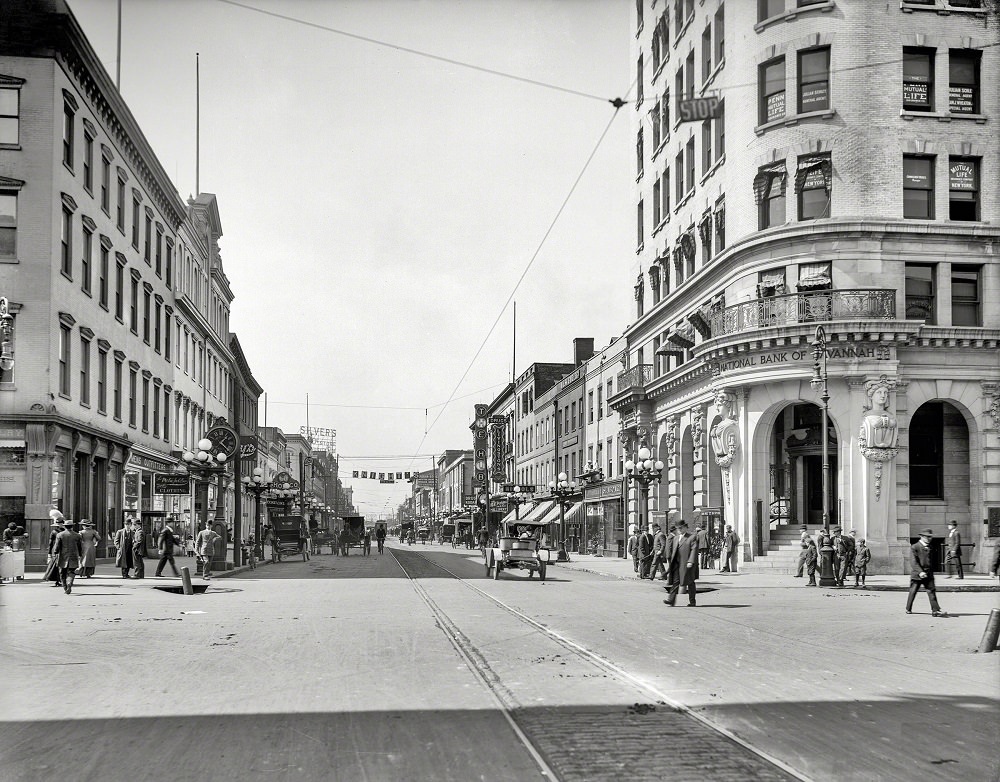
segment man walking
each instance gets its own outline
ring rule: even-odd
[[[53,553],[57,560],[61,582],[66,594],[71,594],[73,584],[76,572],[83,554],[82,537],[73,529],[76,525],[68,522],[64,530],[57,535],[53,549]]]
[[[964,579],[964,574],[961,559],[961,535],[957,528],[957,521],[951,520],[949,523],[949,529],[948,536],[946,540],[946,556],[947,578],[951,578],[953,574],[956,570],[958,579]]]
[[[132,547],[133,563],[135,571],[134,578],[139,579],[144,579],[144,557],[148,555],[146,544],[145,531],[140,520],[134,521],[134,528],[132,540]]]
[[[740,542],[740,538],[734,531],[731,525],[726,525],[723,541],[723,552],[722,563],[723,567],[720,572],[731,572],[735,573],[737,569],[736,564],[737,547]]]
[[[650,569],[650,565],[653,554],[653,536],[648,529],[640,535],[638,543],[639,577],[643,579],[647,578]]]
[[[132,518],[126,518],[124,522],[123,527],[116,531],[114,539],[114,545],[116,549],[116,566],[120,568],[123,580],[130,578],[129,571],[133,566],[133,547],[132,543],[133,531]]]
[[[667,580],[667,574],[664,564],[666,561],[666,554],[667,538],[666,534],[662,532],[658,524],[653,524],[653,553],[650,570],[649,579],[656,580],[657,570],[661,573],[661,580]]]
[[[638,574],[639,570],[638,547],[639,534],[636,527],[633,525],[630,529],[630,534],[627,545],[627,555],[633,559],[634,572]]]
[[[808,529],[806,525],[802,525],[800,528],[800,544],[802,549],[799,556],[797,564],[797,570],[794,577],[798,578],[803,577],[803,572],[805,567],[808,549],[807,541],[810,539],[808,535]]]
[[[212,560],[214,556],[215,547],[215,543],[221,536],[211,528],[211,521],[205,521],[204,529],[199,532],[196,541],[196,549],[203,562],[203,579],[211,579]]]
[[[663,602],[670,606],[674,606],[678,592],[682,587],[688,596],[688,607],[696,607],[696,581],[699,575],[698,564],[698,547],[696,538],[688,534],[686,522],[682,519],[677,522],[677,532],[672,545],[668,549],[670,579],[669,596]]]
[[[936,597],[936,590],[931,563],[930,541],[934,531],[926,529],[919,533],[919,541],[911,546],[910,567],[911,565],[910,586],[906,606],[906,613],[911,615],[913,602],[921,586],[927,591],[932,612],[932,616],[939,617],[943,615]]]
[[[163,527],[158,537],[158,551],[160,556],[155,573],[155,577],[161,577],[166,564],[169,563],[173,572],[175,577],[179,576],[179,572],[176,566],[174,558],[174,547],[177,542],[171,527],[168,524]]]

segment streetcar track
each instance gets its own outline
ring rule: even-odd
[[[402,572],[411,584],[417,594],[429,608],[446,637],[497,704],[502,715],[511,728],[517,739],[526,749],[539,768],[540,775],[554,782],[559,782],[559,778],[545,761],[540,750],[520,727],[514,716],[514,710],[522,706],[505,686],[476,647],[459,629],[416,580],[409,574],[392,549],[388,549]],[[460,581],[462,581],[444,567],[440,568]],[[417,555],[428,561],[423,555]]]
[[[672,697],[655,685],[609,661],[600,655],[582,646],[485,591],[424,554],[414,550],[408,552],[446,573],[465,587],[479,595],[573,654],[606,673],[646,693],[653,698],[740,746],[748,752],[794,778],[806,782],[812,782],[811,778],[777,758],[749,743],[725,727],[719,725]],[[410,574],[396,556],[393,549],[387,549],[420,596],[431,609],[446,635],[465,660],[473,665],[473,669],[501,705],[505,717],[546,775],[553,780],[559,779],[544,762],[535,747],[516,723],[513,711],[519,704],[511,695],[512,705],[505,704],[494,688],[494,683],[506,691],[486,661],[475,647],[444,613]],[[479,658],[492,677],[493,683],[472,661],[475,657]],[[463,643],[469,646],[468,651],[463,647]]]

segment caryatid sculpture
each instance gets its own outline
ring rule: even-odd
[[[864,408],[866,412],[858,436],[860,451],[864,457],[875,465],[874,484],[876,502],[880,499],[881,491],[882,463],[893,460],[898,452],[897,445],[898,431],[896,419],[888,410],[890,390],[894,387],[894,383],[883,374],[878,380],[868,382],[865,386],[868,402]]]
[[[723,388],[716,393],[715,400],[715,406],[722,420],[710,429],[710,440],[717,464],[721,467],[726,468],[730,467],[739,448],[739,427],[735,412],[736,396]]]

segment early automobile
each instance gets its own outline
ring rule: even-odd
[[[416,541],[422,544],[426,544],[430,537],[430,533],[429,529],[425,528],[419,528],[416,533]]]
[[[272,558],[280,563],[283,557],[287,558],[293,556],[301,555],[304,561],[308,558],[308,553],[305,547],[306,538],[305,523],[302,516],[272,517]]]
[[[496,546],[487,547],[484,554],[487,577],[499,578],[499,573],[503,570],[527,570],[529,579],[537,571],[541,580],[545,582],[547,566],[551,558],[551,552],[543,540],[544,525],[530,521],[514,520],[508,523],[501,523],[497,533]]]

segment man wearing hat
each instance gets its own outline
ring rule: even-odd
[[[77,575],[89,578],[94,575],[96,568],[96,546],[102,540],[100,535],[94,528],[94,523],[85,519],[80,522],[83,528],[80,534],[83,547],[81,561]]]
[[[116,531],[114,540],[114,544],[117,552],[116,557],[116,566],[121,569],[122,578],[126,579],[130,578],[129,571],[133,566],[132,543],[133,530],[132,529],[132,518],[126,517],[122,528]]]
[[[699,575],[698,564],[698,547],[697,538],[688,533],[688,526],[686,521],[679,519],[676,523],[677,531],[675,536],[668,540],[667,557],[670,584],[668,588],[669,596],[663,602],[670,606],[674,606],[679,591],[682,587],[688,596],[688,606],[692,607],[696,606],[696,587],[695,583]]]
[[[179,573],[174,560],[174,547],[177,542],[172,529],[168,523],[162,529],[158,537],[159,562],[155,572],[155,577],[161,577],[166,564],[169,563],[172,569],[174,576],[178,577]]]
[[[921,586],[927,591],[933,617],[938,617],[943,615],[936,597],[936,589],[932,569],[932,562],[930,544],[934,532],[930,529],[920,530],[918,541],[911,546],[910,567],[911,565],[910,586],[906,606],[906,613],[911,615],[913,602]]]
[[[805,567],[808,549],[808,539],[809,541],[808,529],[806,525],[800,526],[800,539],[801,551],[797,563],[797,570],[794,577],[798,578],[803,577],[803,573]]]
[[[667,537],[661,530],[660,525],[655,523],[652,525],[653,537],[653,556],[649,576],[649,580],[656,580],[657,571],[659,571],[661,580],[667,580],[667,573],[665,569]]]
[[[49,515],[52,520],[47,551],[48,556],[46,569],[43,576],[43,581],[49,581],[53,587],[62,585],[59,573],[58,561],[54,553],[55,544],[58,536],[65,528],[65,520],[63,514],[57,509],[53,509],[49,511]]]
[[[71,594],[74,578],[83,553],[82,541],[72,522],[67,522],[63,531],[57,535],[53,549],[58,565],[61,583],[66,594]]]
[[[833,552],[833,568],[835,581],[837,586],[844,587],[844,583],[848,572],[850,560],[849,551],[849,545],[842,534],[842,530],[839,526],[831,529]]]
[[[957,571],[957,577],[962,580],[964,576],[961,559],[961,535],[957,528],[957,521],[951,520],[949,524],[948,536],[946,542],[946,556],[947,578],[951,578],[953,573]]]

